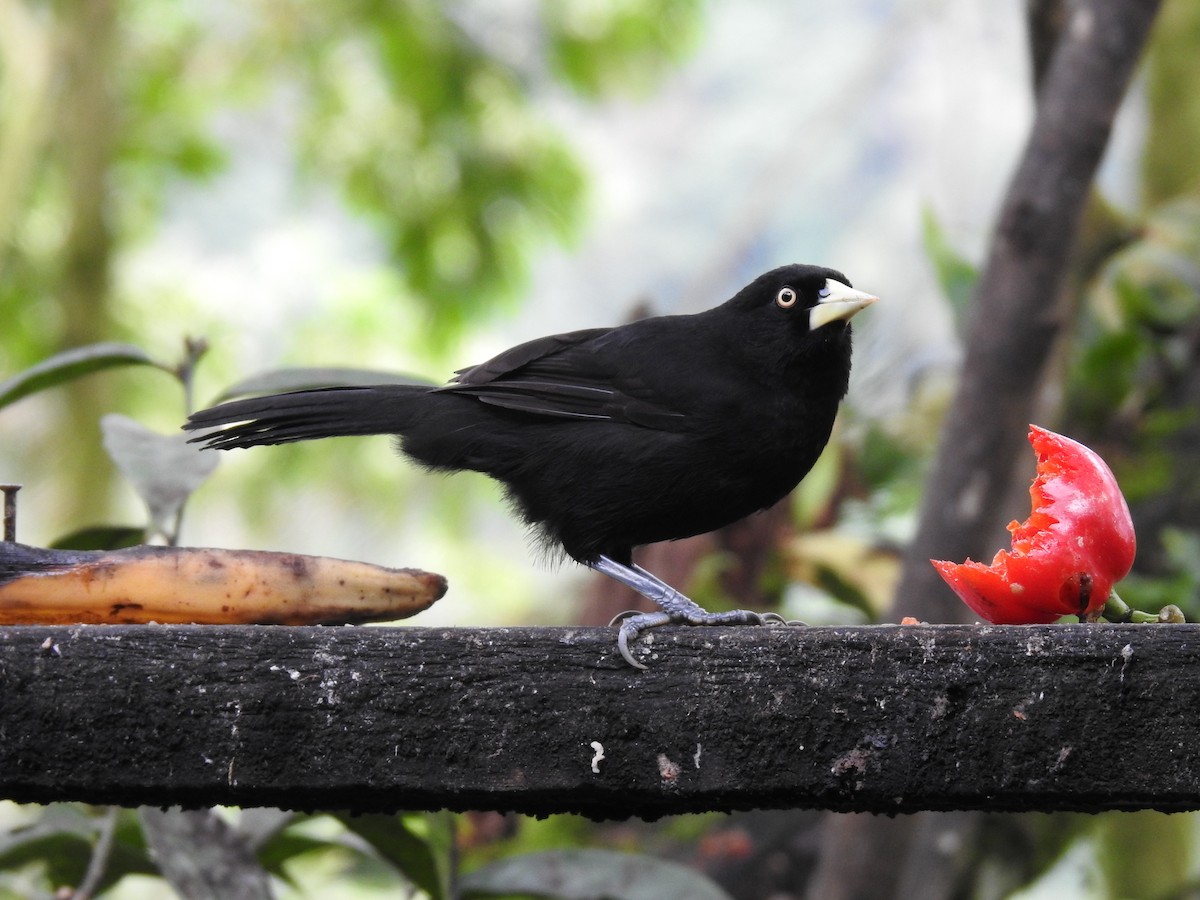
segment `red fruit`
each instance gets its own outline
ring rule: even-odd
[[[1059,434],[1031,425],[1029,439],[1037,455],[1037,474],[1031,486],[1032,512],[1024,523],[1011,522],[1012,550],[999,550],[990,566],[969,560],[961,564],[930,560],[942,577],[969,607],[987,621],[998,624],[1050,623],[1065,615],[1090,616],[1103,608],[1114,584],[1126,575],[1133,564],[1136,542],[1128,507],[1110,469],[1092,449]]]

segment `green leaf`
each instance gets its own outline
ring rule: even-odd
[[[272,836],[266,843],[257,848],[256,856],[259,862],[268,873],[294,885],[295,883],[288,872],[286,864],[293,858],[325,850],[333,846],[332,841],[300,834],[287,829]]]
[[[694,0],[645,0],[639,3],[547,3],[543,5],[550,63],[556,75],[583,96],[596,97],[619,90],[639,94],[647,93],[671,67],[684,59],[698,43],[704,20],[704,5]]]
[[[1125,403],[1135,385],[1146,382],[1145,378],[1139,379],[1138,372],[1154,350],[1152,344],[1142,332],[1130,329],[1100,332],[1077,351],[1077,357],[1069,373],[1069,407],[1072,418],[1084,420],[1097,429],[1112,418],[1113,411]]]
[[[1190,894],[1189,883],[1190,861],[1194,821],[1149,810],[1139,810],[1101,816],[1097,819],[1098,863],[1107,883],[1104,895],[1115,897],[1178,897]]]
[[[933,266],[939,284],[951,306],[956,322],[961,330],[974,286],[978,278],[978,269],[954,249],[932,211],[927,207],[922,210],[922,235],[925,252]]]
[[[18,868],[33,861],[44,861],[48,879],[57,886],[78,884],[83,877],[91,858],[99,827],[98,819],[84,813],[81,807],[66,804],[48,807],[35,823],[0,833],[0,869]],[[105,889],[127,874],[156,874],[157,870],[147,856],[144,845],[140,843],[140,829],[132,838],[128,825],[135,811],[122,810],[113,846],[100,888]]]
[[[440,832],[442,823],[436,815],[413,817],[378,814],[351,815],[343,813],[336,816],[344,826],[368,842],[384,860],[390,863],[417,887],[427,893],[432,900],[446,900],[449,896],[448,848],[443,846]],[[411,826],[416,823],[430,825],[427,835],[421,835]]]
[[[407,384],[437,386],[427,380],[397,373],[366,369],[335,367],[296,367],[271,370],[256,374],[236,383],[225,390],[214,402],[220,402],[244,395],[274,393],[344,386],[362,386],[382,384]]]
[[[729,900],[729,895],[704,876],[684,866],[647,856],[602,850],[555,850],[506,858],[483,867],[463,877],[460,882],[461,895],[468,898],[522,894],[559,900]]]
[[[99,343],[69,350],[55,355],[20,373],[0,383],[0,409],[32,394],[88,374],[110,368],[134,365],[148,365],[169,371],[168,367],[157,362],[136,346],[118,343]]]
[[[1114,291],[1128,322],[1147,328],[1154,334],[1159,336],[1187,328],[1200,315],[1200,298],[1197,294],[1197,287],[1200,282],[1200,268],[1195,260],[1173,248],[1147,240],[1131,246],[1120,258],[1120,265],[1115,267],[1112,278]]]
[[[88,551],[97,550],[115,550],[135,546],[146,541],[145,529],[136,527],[109,525],[99,525],[79,529],[61,537],[50,545],[51,549],[82,550]]]
[[[81,874],[85,870],[91,854],[90,846],[97,833],[97,824],[77,807],[64,805],[51,807],[34,823],[0,833],[0,868],[14,868],[33,860],[44,859],[60,870]]]

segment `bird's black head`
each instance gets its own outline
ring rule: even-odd
[[[830,397],[834,406],[847,391],[851,359],[851,338],[849,320],[859,311],[878,299],[852,288],[846,276],[836,270],[808,265],[789,265],[767,272],[750,283],[724,305],[709,312],[720,320],[725,344],[737,355],[746,371],[757,371],[760,380],[814,398]]]
[[[809,265],[795,264],[778,268],[761,275],[742,290],[728,304],[747,311],[764,310],[782,323],[789,322],[791,334],[814,332],[834,325],[840,333],[854,314],[876,301],[876,297],[853,289],[848,278],[837,270]]]

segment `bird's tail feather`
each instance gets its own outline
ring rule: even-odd
[[[233,401],[193,413],[183,428],[189,431],[204,431],[189,441],[203,443],[207,448],[226,449],[279,444],[327,437],[401,433],[412,420],[419,396],[431,391],[428,386],[386,384],[377,386],[339,387],[301,391]]]

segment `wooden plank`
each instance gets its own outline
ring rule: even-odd
[[[635,672],[616,657],[612,628],[521,628],[470,629],[232,626],[89,626],[0,628],[0,797],[23,801],[206,806],[218,804],[379,811],[450,808],[579,813],[600,819],[763,807],[905,812],[925,809],[1070,810],[1200,809],[1200,626],[1075,625],[1038,627],[662,628],[638,642],[650,670]]]

